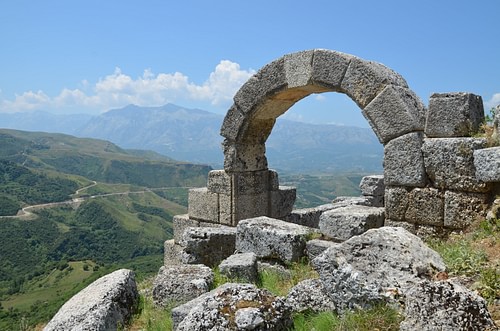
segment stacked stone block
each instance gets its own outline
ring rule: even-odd
[[[384,158],[384,172],[386,186],[385,201],[387,224],[402,225],[408,228],[422,227],[432,227],[452,230],[465,228],[479,217],[483,217],[489,200],[492,186],[484,180],[485,176],[478,176],[475,165],[477,153],[481,154],[486,145],[485,138],[474,138],[470,136],[477,133],[484,116],[484,112],[481,97],[468,93],[432,94],[429,104],[424,132],[415,132],[403,135],[390,141],[385,145]]]

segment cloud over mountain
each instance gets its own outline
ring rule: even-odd
[[[238,64],[227,60],[222,60],[202,84],[197,84],[191,81],[188,76],[180,72],[155,74],[149,69],[144,70],[143,75],[136,78],[130,76],[117,67],[114,72],[100,79],[93,85],[87,81],[81,82],[81,88],[64,88],[57,96],[50,96],[40,90],[36,92],[28,91],[15,96],[14,100],[0,99],[0,112],[11,112],[41,110],[49,110],[59,112],[84,112],[99,113],[113,108],[120,107],[130,104],[135,104],[141,106],[157,106],[172,102],[205,101],[214,106],[221,106],[226,107],[230,105],[233,95],[255,72],[251,70],[242,70]]]

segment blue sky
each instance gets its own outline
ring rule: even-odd
[[[169,102],[188,107],[203,109],[224,114],[232,103],[231,98],[238,89],[257,69],[287,53],[316,48],[337,50],[382,63],[400,73],[426,105],[432,92],[466,91],[482,95],[486,110],[500,102],[500,0],[471,1],[455,0],[383,1],[343,1],[325,0],[309,1],[281,0],[225,1],[83,0],[17,0],[0,2],[0,112],[30,111],[41,110],[59,113],[99,113],[131,103],[147,106],[158,106]],[[305,98],[283,116],[308,122],[339,123],[347,125],[368,126],[357,107],[346,95],[333,93]]]

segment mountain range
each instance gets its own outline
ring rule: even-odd
[[[168,104],[160,107],[142,107],[131,105],[118,109],[114,109],[97,116],[79,114],[57,115],[44,112],[20,113],[0,113],[0,127],[21,130],[65,133],[80,137],[104,139],[112,142],[123,148],[134,149],[151,150],[174,159],[195,163],[209,164],[214,168],[222,168],[223,156],[221,147],[222,139],[219,132],[224,116],[199,109],[191,109],[172,104]],[[353,171],[370,172],[381,172],[382,168],[383,148],[371,129],[330,124],[314,124],[278,119],[266,144],[269,167],[278,170],[290,172],[316,172],[327,173]]]

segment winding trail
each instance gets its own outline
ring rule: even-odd
[[[89,199],[104,197],[133,194],[142,194],[156,190],[166,189],[181,188],[186,188],[188,189],[192,187],[162,187],[160,188],[155,188],[153,189],[147,188],[143,190],[135,191],[128,191],[111,193],[107,193],[99,194],[83,197],[76,197],[70,200],[58,202],[49,203],[33,205],[24,207],[18,211],[17,215],[7,216],[0,216],[0,220],[3,219],[13,219],[15,218],[28,220],[36,217],[36,215],[31,211],[40,209],[49,208],[66,205],[76,205],[81,203]],[[97,181],[92,181],[93,183],[87,186],[81,188],[75,191],[74,195],[79,195],[82,191],[97,185]]]

